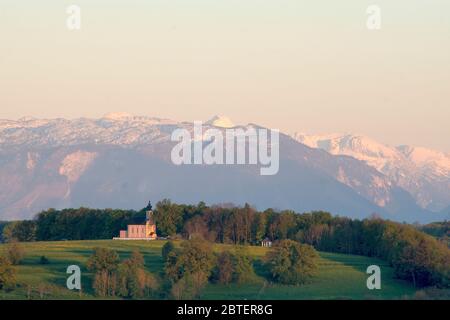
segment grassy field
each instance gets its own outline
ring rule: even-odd
[[[202,299],[398,299],[405,295],[412,295],[416,291],[409,283],[394,279],[392,269],[383,261],[367,257],[320,252],[319,273],[310,284],[299,286],[291,286],[269,283],[264,276],[264,270],[261,266],[261,258],[266,252],[267,248],[257,247],[246,247],[249,253],[254,259],[255,277],[247,283],[240,285],[226,285],[208,284],[202,295]],[[122,241],[103,240],[99,241],[69,241],[22,243],[25,250],[25,257],[22,263],[18,268],[18,279],[19,287],[11,292],[0,291],[0,299],[25,299],[29,296],[34,299],[40,299],[42,291],[44,299],[91,299],[95,297],[90,289],[92,276],[85,268],[86,262],[94,247],[107,247],[118,251],[121,259],[126,258],[136,247],[144,255],[146,268],[159,277],[162,277],[163,263],[160,250],[165,241]],[[79,265],[82,271],[82,285],[84,289],[82,294],[68,290],[65,286],[67,277],[66,268],[72,264]],[[373,264],[380,265],[382,274],[382,290],[368,290],[366,286],[366,267]],[[234,246],[215,244],[214,251],[229,250]],[[49,264],[39,264],[40,256],[46,256],[49,260]],[[0,245],[0,252],[4,249],[4,245]]]

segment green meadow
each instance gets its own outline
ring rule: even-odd
[[[228,285],[208,284],[202,294],[202,299],[400,299],[405,296],[411,296],[416,292],[410,283],[394,278],[393,269],[383,261],[377,259],[360,256],[320,252],[319,268],[318,273],[309,284],[298,286],[279,285],[269,282],[265,276],[261,259],[269,249],[255,246],[246,246],[247,253],[252,257],[256,275],[246,283]],[[17,268],[18,287],[14,291],[6,292],[0,289],[0,299],[95,299],[91,287],[92,275],[86,268],[86,262],[95,247],[106,247],[116,250],[122,259],[126,258],[134,249],[138,249],[144,255],[146,268],[159,278],[163,277],[163,262],[161,254],[161,248],[166,241],[125,241],[100,240],[96,241],[65,241],[20,243],[25,251],[25,258]],[[82,273],[82,293],[71,291],[66,288],[66,270],[68,266],[74,264],[80,266]],[[381,290],[369,290],[366,286],[366,267],[374,264],[380,266],[381,270],[382,284]],[[234,246],[228,245],[214,244],[214,251],[232,250]],[[40,256],[44,256],[49,260],[49,264],[40,264]],[[5,245],[0,245],[0,254],[4,249]]]

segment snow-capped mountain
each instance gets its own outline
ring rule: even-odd
[[[411,193],[421,207],[434,211],[440,211],[450,205],[450,155],[445,153],[420,147],[404,146],[391,147],[361,135],[345,134],[310,135],[299,133],[295,133],[292,138],[313,148],[319,148],[335,155],[347,155],[363,161],[388,177],[392,183],[401,187]]]
[[[162,137],[166,138],[177,122],[169,120],[150,117],[133,116],[125,113],[110,113],[99,119],[95,119],[81,118],[72,120],[62,119],[46,119],[22,118],[16,121],[12,120],[0,120],[0,150],[7,148],[30,147],[36,147],[40,146],[53,147],[83,144],[86,143],[101,144],[124,145],[134,145],[153,142]]]
[[[237,204],[248,202],[260,208],[293,209],[297,211],[326,210],[336,214],[355,217],[365,217],[375,212],[392,219],[403,221],[428,221],[441,219],[440,215],[434,214],[418,206],[410,193],[400,185],[401,179],[393,180],[389,172],[379,169],[391,165],[366,152],[367,157],[377,161],[377,165],[316,148],[323,142],[299,141],[280,133],[280,170],[275,176],[260,176],[258,165],[174,165],[170,157],[171,151],[176,142],[172,142],[170,137],[175,128],[185,128],[192,132],[192,123],[118,113],[111,113],[99,119],[46,119],[24,118],[17,120],[0,120],[0,219],[29,218],[41,210],[51,207],[59,208],[84,206],[97,207],[137,208],[150,199],[170,198],[175,201],[189,203],[204,201],[211,203],[233,202]],[[401,147],[393,153],[391,148],[380,148],[377,152],[390,159],[411,159],[405,162],[395,162],[396,166],[413,163],[421,163],[421,168],[427,168],[432,161],[416,151]],[[223,130],[230,127],[247,129],[258,125],[235,126],[227,117],[216,117],[204,123],[205,129],[214,127]],[[404,167],[404,174],[408,178],[409,167]],[[438,176],[440,171],[432,171]]]
[[[227,128],[231,128],[235,126],[231,120],[227,117],[222,115],[217,115],[215,116],[206,122],[207,125],[211,125],[216,127]]]

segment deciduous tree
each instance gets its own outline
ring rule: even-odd
[[[317,270],[317,265],[318,255],[312,246],[303,244],[290,240],[281,240],[275,244],[271,251],[269,251],[266,257],[266,264],[273,279],[278,282],[285,284],[303,284],[310,280],[315,274]]]

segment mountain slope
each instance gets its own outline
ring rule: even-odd
[[[298,133],[293,135],[294,139],[311,147],[322,149],[334,155],[347,155],[363,161],[388,177],[392,183],[408,191],[414,198],[417,204],[423,208],[434,211],[440,211],[450,204],[450,156],[441,152],[423,148],[407,146],[391,147],[377,142],[367,137],[349,134],[307,135]]]
[[[411,196],[382,173],[363,162],[350,157],[333,155],[322,150],[309,147],[284,134],[280,134],[280,169],[278,174],[273,176],[260,176],[258,165],[173,165],[170,159],[171,150],[175,143],[169,140],[172,131],[177,128],[185,128],[192,132],[192,124],[156,118],[134,116],[120,113],[108,115],[100,119],[23,119],[16,121],[0,120],[0,219],[29,218],[41,209],[84,206],[99,207],[137,208],[150,199],[172,198],[175,202],[194,203],[202,200],[211,203],[233,202],[237,204],[248,202],[260,208],[269,207],[301,211],[312,210],[327,210],[337,214],[355,217],[365,217],[375,212],[395,220],[420,221],[435,220],[439,218],[417,206]],[[206,128],[213,127],[222,130],[232,122],[212,121]],[[247,129],[256,125],[248,125],[240,128]]]

